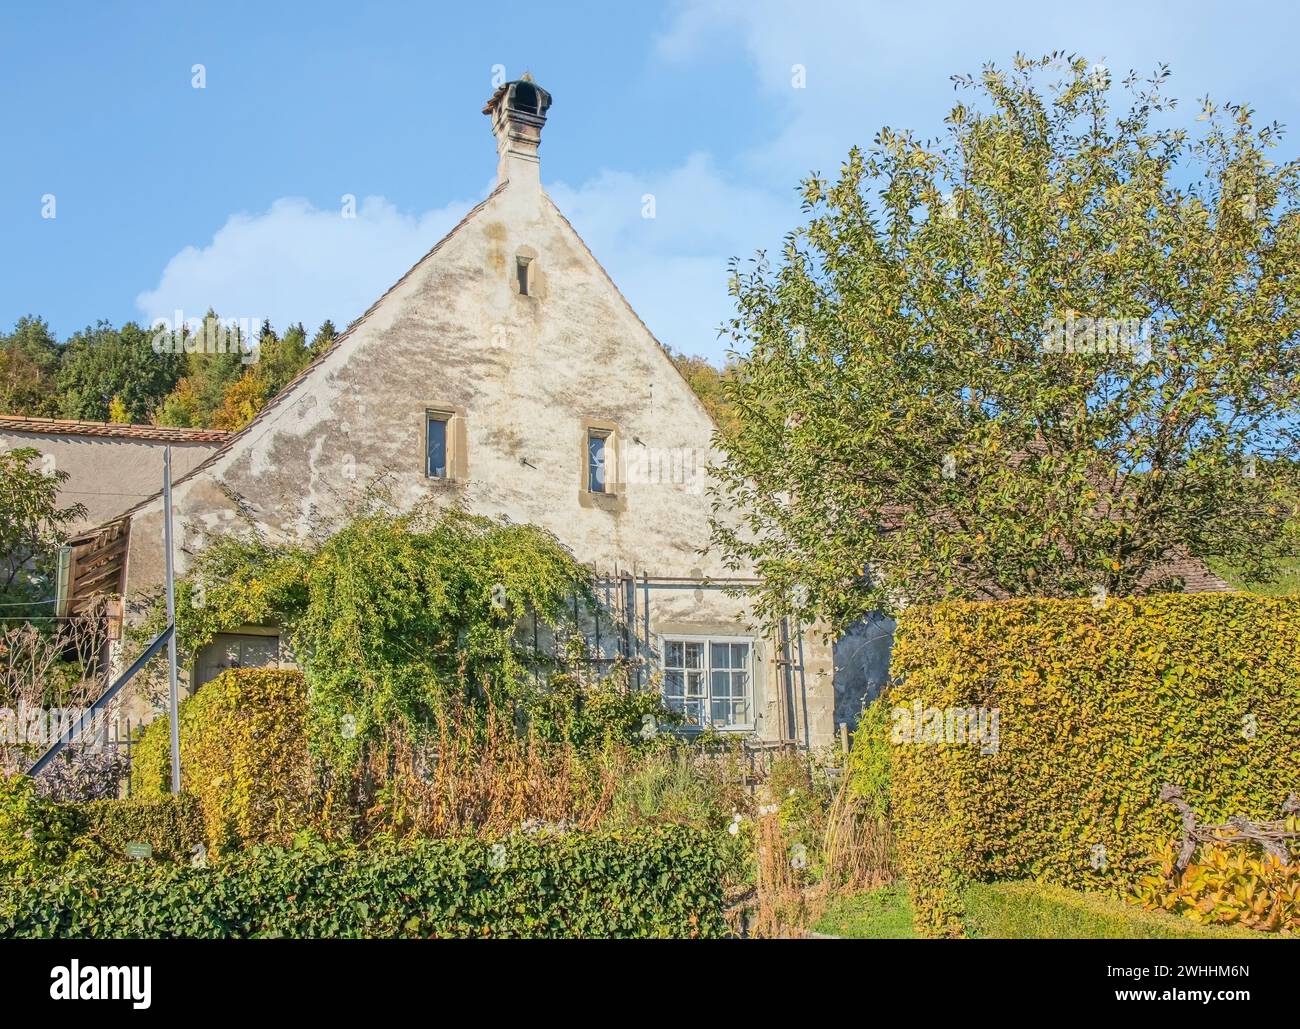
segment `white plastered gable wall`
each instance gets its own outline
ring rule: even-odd
[[[174,487],[180,574],[209,533],[239,532],[253,521],[272,539],[302,537],[312,526],[336,526],[366,484],[383,475],[404,507],[431,496],[481,514],[540,525],[556,534],[580,560],[604,572],[623,570],[685,580],[734,576],[708,548],[710,507],[703,466],[711,457],[712,422],[692,390],[539,184],[536,154],[503,152],[498,188],[366,313],[337,343],[220,453]],[[803,640],[802,694],[783,717],[775,711],[782,686],[774,645],[747,618],[746,604],[719,591],[682,585],[648,594],[651,635],[746,636],[756,638],[755,691],[758,733],[772,738],[781,723],[802,742],[829,743],[834,734],[830,650],[810,635]],[[161,506],[157,499],[133,515],[127,598],[162,581]],[[429,410],[456,411],[464,462],[463,482],[443,482],[425,477],[424,417]],[[586,424],[615,425],[613,498],[583,498],[583,449]],[[521,253],[529,256],[530,295],[520,295],[515,261]]]

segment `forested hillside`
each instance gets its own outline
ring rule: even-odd
[[[180,330],[180,334],[128,322],[117,328],[104,320],[59,341],[42,318],[23,316],[7,334],[0,334],[0,413],[61,418],[239,430],[318,353],[338,335],[329,320],[309,339],[301,322],[280,333],[265,321],[253,340],[209,311],[201,328]]]

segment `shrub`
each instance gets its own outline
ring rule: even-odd
[[[74,809],[40,797],[36,790],[34,781],[26,776],[14,775],[0,778],[0,876],[37,876],[67,860],[73,849],[73,841],[80,826]]]
[[[75,872],[0,895],[0,937],[116,938],[235,937],[717,937],[725,934],[717,837],[678,826],[613,835],[516,835],[496,844],[467,839],[427,840],[408,845],[383,844],[364,850],[319,845],[298,851],[257,846],[207,868],[158,865]]]
[[[196,846],[205,842],[206,834],[202,809],[194,796],[182,794],[178,796],[169,795],[157,799],[103,800],[81,805],[79,809],[80,832],[73,845],[80,854],[102,863],[113,860],[125,860],[127,843],[146,843],[151,845],[153,860],[167,862],[188,862]]]
[[[1159,872],[1143,876],[1134,894],[1134,900],[1148,910],[1161,910],[1181,915],[1200,925],[1239,925],[1265,932],[1300,932],[1300,862],[1283,863],[1278,857],[1269,855],[1252,856],[1245,848],[1223,845],[1203,846],[1199,857],[1180,874],[1175,870],[1176,844],[1171,843],[1161,855]]]
[[[180,704],[180,746],[183,789],[196,797],[204,817],[208,840],[215,852],[250,843],[287,843],[296,831],[310,824],[315,780],[305,734],[306,684],[300,672],[262,669],[231,669],[218,676]],[[142,798],[159,798],[170,791],[170,741],[168,720],[160,717],[147,727],[133,754],[133,794]]]
[[[866,814],[880,818],[887,818],[889,814],[889,773],[891,758],[889,706],[887,693],[865,708],[855,731],[848,761],[848,786],[850,795],[862,808]]]
[[[900,853],[921,925],[933,932],[960,932],[960,888],[970,879],[1032,879],[1112,894],[1127,893],[1149,866],[1149,855],[1179,828],[1176,811],[1157,800],[1162,784],[1177,783],[1202,819],[1211,823],[1240,812],[1250,818],[1271,817],[1300,778],[1300,649],[1300,600],[1229,594],[1169,595],[1107,602],[1040,600],[944,604],[903,611],[893,655],[895,731],[904,728],[919,706],[924,716],[920,744],[894,746],[890,785]],[[940,741],[944,711],[985,707],[1000,716],[995,747]]]
[[[182,652],[190,656],[220,633],[247,624],[278,624],[299,656],[311,687],[308,709],[311,745],[335,770],[354,770],[366,748],[396,729],[414,739],[449,711],[487,698],[503,710],[527,707],[537,696],[538,671],[559,672],[574,666],[580,642],[573,629],[595,604],[590,574],[553,535],[536,526],[512,524],[430,504],[396,514],[389,487],[380,485],[359,502],[346,524],[333,536],[296,546],[274,546],[260,538],[221,537],[206,548],[177,589],[177,635]],[[520,626],[533,618],[549,639],[574,645],[537,649]],[[160,599],[136,634],[140,642],[163,628],[165,616]]]

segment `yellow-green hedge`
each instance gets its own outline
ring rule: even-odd
[[[304,728],[306,684],[301,672],[259,669],[231,669],[206,684],[180,705],[180,737],[182,789],[196,797],[202,808],[210,846],[217,852],[246,843],[288,843],[296,831],[310,823],[315,780]],[[145,798],[161,795],[170,790],[170,745],[168,720],[162,716],[149,725],[132,755],[133,796]]]
[[[941,604],[907,610],[900,616],[893,658],[892,713],[919,700],[925,709],[982,707],[998,713],[998,752],[986,755],[978,744],[898,742],[892,749],[891,790],[900,858],[912,887],[919,926],[930,932],[958,932],[961,885],[972,880],[1026,879],[1110,893],[1127,892],[1151,866],[1153,852],[1179,829],[1178,815],[1156,798],[1164,782],[1179,784],[1202,822],[1219,822],[1234,814],[1275,819],[1287,794],[1300,788],[1300,598],[1267,598],[1235,594],[1158,595],[1110,601],[1099,609],[1089,600]]]

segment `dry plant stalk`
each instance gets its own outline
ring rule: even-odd
[[[850,794],[847,776],[838,790],[830,811],[823,847],[825,871],[819,889],[828,898],[838,892],[856,892],[889,884],[897,878],[892,832],[888,819],[862,812]]]
[[[493,709],[480,729],[455,716],[439,721],[433,741],[421,748],[398,732],[370,752],[361,773],[370,786],[362,792],[369,797],[364,820],[367,830],[433,837],[474,833],[501,835],[529,824],[592,829],[609,810],[617,782],[630,759],[623,747],[584,755],[570,744],[550,743],[520,734]]]
[[[797,934],[799,928],[809,923],[814,916],[809,908],[809,893],[791,859],[791,848],[781,827],[779,817],[775,814],[759,817],[756,828],[756,864],[754,917],[749,926],[749,934],[760,937],[779,937]]]
[[[837,792],[828,815],[822,847],[822,868],[820,880],[810,886],[791,861],[791,848],[776,815],[760,816],[757,825],[756,883],[752,908],[754,916],[747,929],[754,936],[781,937],[804,935],[810,925],[817,921],[835,896],[888,885],[897,878],[892,835],[888,819],[870,816],[851,797],[847,779]]]
[[[61,734],[65,722],[78,717],[107,687],[107,671],[100,667],[99,657],[108,639],[108,629],[101,604],[80,615],[58,622],[53,632],[43,632],[29,622],[0,631],[0,707],[5,723],[0,734],[0,772],[7,774],[22,770],[51,743],[44,732],[32,739],[26,717],[39,713],[48,723],[52,715]],[[75,668],[70,672],[62,669],[69,653],[74,655]],[[106,722],[114,714],[105,712]]]

